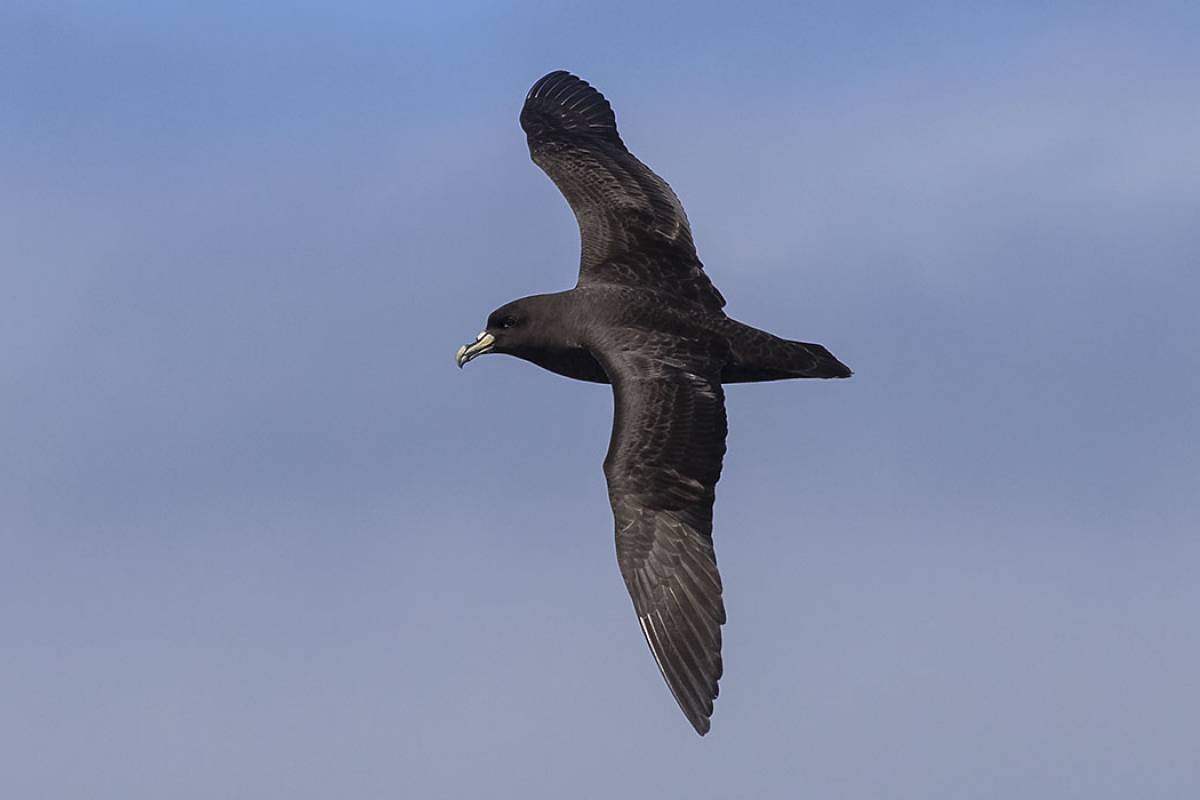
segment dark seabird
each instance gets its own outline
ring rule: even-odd
[[[493,311],[476,340],[456,352],[458,367],[485,353],[508,353],[570,378],[613,385],[615,413],[610,444],[603,466],[615,522],[617,559],[646,640],[676,701],[699,734],[707,733],[722,671],[721,626],[726,620],[712,538],[713,493],[721,473],[727,429],[722,384],[801,378],[846,378],[852,372],[822,345],[785,340],[727,317],[724,300],[702,268],[683,207],[669,186],[627,150],[618,133],[614,113],[603,95],[580,78],[557,70],[534,83],[519,114],[533,161],[552,179],[574,210],[582,236],[579,276],[574,290],[517,299]]]

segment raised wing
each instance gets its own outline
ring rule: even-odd
[[[707,733],[722,671],[721,626],[726,620],[712,538],[713,493],[721,472],[727,428],[723,394],[715,363],[696,344],[663,338],[639,343],[639,347],[600,355],[614,388],[615,410],[612,438],[604,465],[615,522],[617,559],[644,635],[666,681],[683,712],[700,735]]]
[[[715,310],[723,307],[725,300],[708,279],[697,256],[686,214],[671,188],[627,150],[619,135],[613,111],[603,95],[580,78],[561,70],[546,75],[531,87],[520,116],[533,161],[546,172],[567,199],[575,214],[582,234],[579,285],[598,284],[633,285],[672,294]]]

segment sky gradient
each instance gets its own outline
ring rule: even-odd
[[[766,4],[502,3],[106,3],[8,1],[0,17],[0,555],[0,796],[28,798],[800,798],[1180,798],[1200,796],[1200,314],[1200,13],[1193,4],[998,4],[989,10],[952,4]],[[729,387],[729,448],[715,511],[715,544],[726,587],[725,673],[710,736],[696,738],[654,668],[617,570],[601,464],[609,435],[612,393],[497,356],[455,370],[452,355],[504,301],[574,285],[579,239],[568,205],[529,159],[516,116],[529,85],[557,67],[581,74],[610,97],[627,146],[674,187],[689,213],[700,255],[734,317],[790,338],[823,343],[857,372],[852,380]]]

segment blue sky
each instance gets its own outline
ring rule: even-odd
[[[1188,4],[895,5],[479,3],[412,4],[15,2],[0,10],[0,439],[0,742],[4,796],[63,798],[486,797],[1183,798],[1200,792],[1194,742],[1200,739],[1200,457],[1200,227],[1200,14]],[[699,740],[676,709],[645,648],[616,568],[601,462],[610,432],[611,394],[506,358],[483,358],[459,373],[451,357],[500,303],[573,284],[578,236],[566,202],[528,159],[516,114],[529,84],[556,67],[576,71],[609,95],[628,146],[673,185],[687,207],[702,258],[735,317],[791,338],[822,342],[857,371],[853,380],[730,387],[730,444],[716,510],[717,552],[727,588],[726,673],[711,735]]]

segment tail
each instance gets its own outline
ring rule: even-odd
[[[784,339],[729,319],[725,332],[731,348],[732,361],[722,372],[721,379],[723,383],[734,383],[779,380],[797,378],[844,378],[852,376],[852,371],[820,344],[797,342]]]

